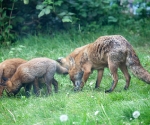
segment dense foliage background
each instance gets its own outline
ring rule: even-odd
[[[146,8],[150,6],[150,2],[143,0],[134,0],[134,5],[138,7],[136,16],[130,13],[128,8],[129,4],[127,0],[124,0],[122,4],[120,4],[120,0],[63,0],[0,0],[0,44],[7,45],[15,41],[18,36],[23,36],[29,34],[36,34],[40,33],[53,34],[57,31],[66,31],[72,29],[82,32],[83,31],[91,31],[93,32],[105,25],[126,26],[133,25],[135,21],[138,22],[137,27],[140,25],[147,24],[149,21],[149,12]]]

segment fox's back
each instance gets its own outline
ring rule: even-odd
[[[27,62],[26,60],[19,58],[15,58],[11,59],[8,59],[2,62],[1,65],[3,65],[3,67],[7,67],[13,65],[15,67],[16,67],[21,64]]]
[[[125,38],[119,35],[113,35],[109,36],[104,36],[100,37],[94,42],[89,45],[85,51],[88,53],[88,56],[91,62],[96,65],[103,65],[101,64],[107,65],[108,61],[108,56],[111,56],[112,60],[121,62],[125,61],[126,54],[128,49],[132,47]]]
[[[27,62],[26,60],[19,58],[15,58],[11,59],[8,59],[4,61],[1,63],[1,67],[3,70],[3,77],[10,78],[15,72],[19,65],[20,65]]]
[[[119,35],[112,35],[110,36],[104,36],[100,37],[93,43],[92,44],[93,48],[91,49],[93,49],[98,53],[102,51],[106,52],[104,53],[111,51],[115,51],[119,50],[126,51],[127,48],[129,44],[127,40],[123,37]]]
[[[44,58],[35,58],[31,60],[26,63],[19,66],[18,68],[18,72],[20,72],[24,74],[28,74],[32,75],[37,76],[37,77],[42,76],[46,73],[48,69],[55,70],[56,68],[56,62],[53,60],[46,58],[42,57]]]

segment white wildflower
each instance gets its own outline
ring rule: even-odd
[[[68,116],[65,114],[64,114],[60,116],[60,121],[63,122],[67,121],[68,120]]]
[[[72,122],[73,125],[79,124],[78,123],[78,122]]]
[[[134,111],[132,115],[134,119],[135,118],[138,118],[140,116],[140,112],[138,111]]]
[[[98,111],[97,111],[93,114],[96,115],[100,112]]]
[[[93,94],[91,97],[92,98],[94,98]]]

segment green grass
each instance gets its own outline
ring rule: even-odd
[[[20,92],[16,97],[8,97],[5,92],[0,101],[0,124],[3,125],[56,125],[141,125],[150,125],[150,85],[147,84],[139,80],[130,73],[132,78],[130,83],[131,83],[129,88],[126,92],[123,88],[125,84],[125,80],[123,74],[118,70],[119,77],[119,81],[117,86],[112,93],[107,94],[103,91],[110,88],[112,79],[109,70],[105,69],[104,75],[99,89],[94,89],[96,78],[96,71],[91,74],[82,92],[74,92],[72,83],[70,81],[68,76],[55,75],[55,77],[59,83],[59,90],[58,94],[54,93],[48,97],[44,96],[44,88],[40,97],[35,97],[33,93],[30,98],[25,98],[23,88]],[[9,58],[19,57],[24,59],[29,60],[36,57],[47,57],[52,59],[56,59],[59,57],[64,57],[66,56],[77,47],[84,45],[97,39],[98,37],[103,35],[120,34],[124,36],[134,46],[135,50],[139,57],[144,68],[150,72],[150,53],[148,39],[150,39],[150,36],[145,37],[144,35],[133,34],[133,32],[129,32],[127,28],[121,29],[112,29],[112,27],[106,27],[95,33],[90,32],[86,33],[76,33],[70,32],[56,35],[52,36],[45,35],[33,36],[29,35],[28,37],[21,39],[14,44],[10,47],[0,47],[0,60],[2,61]],[[65,122],[61,122],[59,117],[64,114],[68,115],[68,120]],[[140,116],[136,119],[133,118],[132,113],[137,110],[140,112]],[[97,115],[95,115],[95,111],[99,111]]]

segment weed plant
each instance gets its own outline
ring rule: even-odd
[[[41,91],[41,95],[37,98],[32,92],[30,97],[26,99],[23,88],[16,97],[8,97],[4,91],[4,93],[0,100],[0,124],[3,125],[70,125],[150,125],[150,85],[147,84],[141,81],[130,73],[132,78],[130,84],[129,89],[125,91],[123,88],[125,84],[125,79],[123,75],[120,70],[118,71],[119,77],[118,85],[112,93],[105,94],[107,93],[103,92],[111,86],[111,75],[108,69],[105,69],[104,75],[99,89],[94,89],[96,78],[97,73],[95,70],[90,76],[85,86],[81,92],[73,92],[73,85],[70,81],[68,76],[55,75],[55,77],[59,83],[59,89],[58,93],[54,93],[48,97],[44,95],[46,90],[44,87]],[[0,61],[2,61],[9,58],[13,58],[17,57],[29,60],[36,57],[47,57],[55,60],[59,57],[65,57],[72,51],[76,48],[86,44],[94,41],[100,36],[104,35],[119,34],[124,36],[133,46],[144,68],[150,72],[150,52],[149,47],[150,43],[148,42],[149,36],[140,35],[126,28],[123,29],[111,27],[105,27],[100,30],[96,32],[88,32],[84,33],[78,32],[72,32],[60,33],[52,36],[46,35],[41,34],[37,36],[30,35],[25,38],[19,40],[10,47],[0,47]],[[134,111],[139,111],[141,115],[137,118],[134,118],[132,115]],[[62,121],[60,119],[61,114],[68,117]]]

